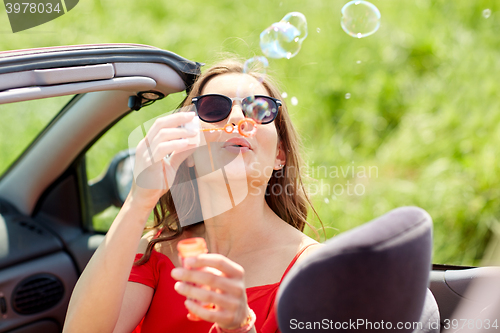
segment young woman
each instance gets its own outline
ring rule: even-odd
[[[242,64],[235,61],[225,61],[207,70],[197,81],[184,102],[185,106],[195,103],[202,128],[220,128],[229,123],[236,125],[247,116],[256,117],[248,107],[257,99],[263,108],[255,136],[245,137],[236,132],[207,131],[201,133],[203,146],[189,145],[188,139],[197,134],[179,126],[188,123],[195,116],[193,112],[180,112],[158,119],[137,147],[136,160],[136,180],[127,199],[102,243],[83,272],[73,292],[64,328],[65,332],[168,332],[278,332],[274,303],[280,281],[293,264],[318,248],[318,243],[304,234],[309,200],[303,188],[300,172],[301,163],[298,138],[279,92],[275,86],[257,73],[244,73]],[[206,240],[209,252],[185,262],[193,269],[183,269],[176,250],[179,240],[199,236]],[[148,216],[154,208],[156,225],[153,230],[141,238]],[[200,222],[185,227],[183,221]],[[188,317],[196,316],[202,320],[192,321]]]

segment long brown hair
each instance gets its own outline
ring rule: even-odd
[[[301,172],[303,162],[299,154],[300,146],[299,136],[293,126],[285,104],[283,103],[274,122],[277,130],[278,136],[286,155],[285,167],[279,170],[274,170],[266,188],[265,199],[270,208],[283,220],[302,232],[306,224],[318,235],[317,230],[307,222],[308,206],[312,208],[322,225],[323,225],[304,188]],[[179,168],[174,181],[174,185],[188,182],[192,186],[182,186],[183,191],[175,192],[177,206],[177,210],[170,190],[162,196],[154,210],[154,225],[146,229],[159,228],[166,236],[154,237],[149,242],[144,256],[134,264],[140,265],[148,261],[155,244],[174,239],[181,235],[184,230],[191,226],[181,227],[180,220],[192,220],[202,215],[195,178],[194,168],[189,168],[184,160]],[[211,67],[199,77],[192,87],[188,95],[180,105],[185,106],[190,104],[193,97],[199,96],[207,83],[215,76],[232,73],[245,74],[243,62],[229,58]],[[245,72],[258,79],[266,89],[270,97],[281,99],[281,95],[276,85],[268,75],[263,75],[256,71]],[[281,189],[277,194],[274,188]]]

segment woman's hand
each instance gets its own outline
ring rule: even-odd
[[[247,302],[246,290],[244,282],[244,271],[241,266],[222,255],[218,254],[203,254],[196,257],[190,257],[185,259],[185,264],[192,269],[176,268],[172,270],[171,275],[175,279],[180,281],[175,284],[175,288],[178,293],[187,297],[185,304],[188,310],[193,314],[206,321],[217,323],[221,328],[228,329],[232,329],[239,328],[246,320],[249,314]],[[221,274],[215,274],[209,271],[200,270],[207,267],[218,270]],[[207,309],[200,303],[216,305],[214,309]]]
[[[178,127],[192,120],[195,115],[195,112],[180,112],[163,117],[158,118],[148,132],[144,139],[139,142],[136,151],[136,156],[134,168],[134,180],[131,191],[131,196],[135,198],[139,198],[151,207],[155,205],[160,197],[168,191],[174,180],[177,171],[180,165],[192,152],[192,148],[197,147],[194,145],[189,145],[187,138],[194,137],[197,133]]]

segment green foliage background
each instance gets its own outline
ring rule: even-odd
[[[370,37],[359,39],[348,36],[340,27],[340,10],[347,1],[310,0],[306,1],[235,1],[81,0],[75,8],[60,18],[30,30],[12,35],[5,12],[0,13],[0,50],[64,45],[119,42],[148,44],[175,52],[189,59],[211,64],[224,52],[233,52],[244,58],[260,54],[259,33],[291,11],[303,12],[308,20],[309,34],[299,54],[291,59],[270,60],[270,69],[280,81],[295,125],[303,139],[304,155],[311,178],[308,182],[314,204],[327,230],[328,238],[372,219],[398,206],[415,205],[427,209],[434,221],[434,263],[480,265],[488,241],[495,238],[500,212],[499,168],[496,158],[500,141],[498,82],[500,71],[500,4],[496,1],[402,1],[398,0],[372,1],[380,10],[382,17],[380,30]],[[115,151],[126,148],[126,139],[130,130],[147,119],[172,109],[182,96],[177,96],[168,101],[156,104],[141,115],[123,120],[128,126],[107,135],[107,143],[99,141],[98,152],[90,159],[89,174],[95,176],[103,170]],[[18,145],[10,135],[1,135],[2,154]],[[362,167],[377,169],[370,177],[358,177]],[[361,195],[353,195],[354,184],[362,184],[365,192]],[[12,123],[2,118],[0,131],[5,134]],[[486,9],[491,9],[491,17],[485,18],[481,13]],[[298,106],[290,105],[291,96],[298,98]],[[311,215],[310,221],[318,226],[318,220]],[[7,166],[0,161],[0,171]]]

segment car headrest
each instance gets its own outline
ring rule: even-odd
[[[320,331],[326,328],[357,332],[376,331],[386,331],[379,325],[391,325],[393,330],[399,322],[407,325],[398,332],[412,332],[415,327],[409,327],[409,323],[419,322],[426,296],[431,264],[432,236],[432,220],[427,212],[417,207],[403,207],[394,210],[370,222],[332,238],[321,248],[308,257],[294,265],[281,284],[277,298],[277,307],[278,321],[281,332],[295,332],[299,329],[307,332]]]

